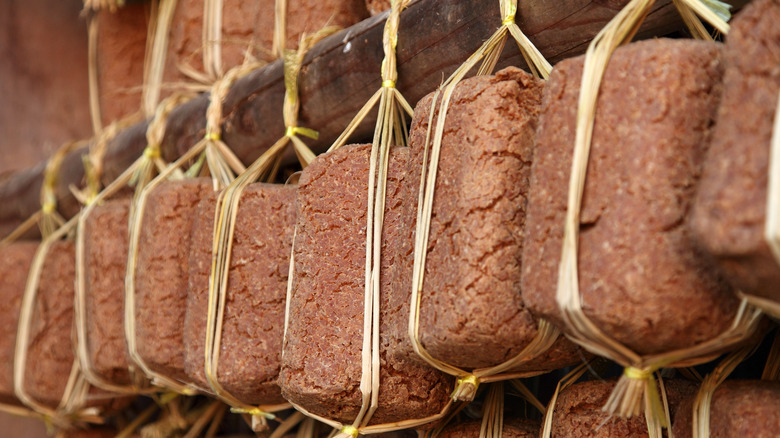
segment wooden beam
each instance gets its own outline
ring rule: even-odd
[[[306,56],[300,79],[300,125],[319,130],[321,139],[309,142],[314,151],[323,151],[341,132],[353,116],[380,85],[381,43],[385,14],[368,19],[322,41]],[[412,105],[433,90],[500,26],[498,0],[420,0],[411,4],[401,17],[398,47],[399,88]],[[277,61],[252,73],[236,82],[224,103],[223,139],[245,163],[251,162],[283,134],[282,105],[284,89],[281,63]],[[551,63],[583,53],[590,41],[627,1],[623,0],[559,0],[553,1],[519,0],[518,24]],[[0,236],[5,235],[39,208],[39,196],[44,162],[35,167],[15,173],[0,181]],[[203,95],[179,107],[171,113],[167,131],[162,147],[167,160],[173,160],[203,137],[208,96]],[[104,182],[111,181],[140,155],[146,145],[145,136],[146,123],[139,123],[123,131],[110,142],[105,159]],[[60,211],[68,218],[80,208],[68,189],[68,185],[81,185],[83,177],[81,150],[70,154],[63,163],[57,189]],[[662,0],[656,4],[643,25],[639,38],[666,35],[683,27],[676,11],[669,0]],[[516,45],[508,44],[499,65],[524,65]],[[356,132],[354,140],[364,140],[371,136],[374,118],[370,117]]]

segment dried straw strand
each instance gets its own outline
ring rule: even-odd
[[[144,116],[148,118],[153,116],[157,108],[161,92],[171,26],[173,16],[178,0],[153,0],[152,5],[152,19],[149,26],[144,64],[142,98]]]

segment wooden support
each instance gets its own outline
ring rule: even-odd
[[[386,13],[359,23],[320,42],[306,57],[300,76],[300,125],[319,130],[319,141],[307,141],[316,153],[325,150],[367,100],[381,85],[380,66],[383,56],[381,42]],[[412,105],[435,88],[470,55],[500,26],[498,0],[420,0],[411,4],[401,17],[398,48],[399,89]],[[284,88],[281,62],[277,61],[237,81],[231,90],[224,105],[223,140],[248,164],[286,132],[281,114]],[[583,53],[590,41],[627,1],[623,0],[559,0],[553,1],[519,0],[517,23],[551,63]],[[0,236],[4,236],[38,209],[44,162],[32,168],[12,174],[0,181]],[[208,96],[202,95],[172,111],[162,148],[165,159],[173,160],[203,137]],[[145,135],[146,123],[139,123],[123,131],[110,142],[105,159],[104,182],[110,182],[139,156],[146,145]],[[68,218],[80,208],[68,189],[69,185],[81,185],[83,177],[81,150],[69,154],[63,163],[57,189],[60,212]],[[639,33],[639,38],[665,35],[684,28],[670,0],[661,0],[652,10]],[[508,44],[499,65],[525,65],[515,44]],[[373,116],[355,132],[354,141],[369,139],[373,130]]]

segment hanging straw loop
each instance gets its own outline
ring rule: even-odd
[[[40,194],[40,198],[41,208],[0,241],[0,245],[6,245],[15,241],[29,231],[33,226],[38,225],[42,238],[45,238],[53,233],[61,226],[65,223],[65,219],[61,216],[57,210],[57,203],[56,188],[59,176],[60,167],[66,155],[76,149],[83,146],[86,142],[84,141],[70,141],[63,144],[48,160],[43,173],[43,181]]]
[[[211,273],[209,277],[209,285],[206,326],[204,373],[210,388],[217,397],[233,407],[233,412],[251,414],[253,430],[260,431],[267,428],[266,420],[277,418],[271,413],[289,408],[289,404],[269,406],[252,406],[243,402],[225,389],[219,382],[218,371],[224,316],[228,290],[228,281],[235,227],[241,195],[246,187],[259,179],[273,180],[283,152],[291,141],[303,168],[314,158],[314,153],[296,136],[299,134],[315,138],[319,135],[313,130],[296,126],[299,107],[297,82],[303,57],[310,45],[332,32],[334,28],[327,28],[312,36],[303,36],[298,52],[288,51],[284,59],[286,91],[284,105],[284,116],[287,127],[284,135],[231,183],[218,195],[215,213]]]
[[[567,208],[556,296],[570,338],[593,353],[610,358],[628,368],[617,384],[604,408],[607,413],[630,417],[644,411],[651,436],[661,436],[661,428],[669,424],[662,409],[652,372],[666,366],[686,366],[711,360],[727,347],[738,344],[755,332],[761,313],[743,301],[730,328],[715,338],[690,348],[643,357],[605,334],[585,315],[578,282],[578,247],[580,214],[593,132],[598,91],[611,55],[618,46],[631,40],[654,4],[654,0],[631,0],[595,38],[586,52],[578,106],[576,140],[568,193]],[[701,15],[717,28],[727,31],[728,27],[713,13]],[[709,10],[700,0],[679,0],[698,13],[703,8]]]
[[[514,22],[517,9],[517,0],[499,0],[503,25],[443,83],[434,96],[431,105],[432,109],[438,107],[438,118],[434,121],[435,110],[430,111],[423,155],[418,201],[414,253],[414,263],[409,317],[408,332],[415,353],[433,367],[454,376],[474,376],[479,382],[496,381],[538,375],[542,372],[512,372],[511,370],[547,351],[559,336],[560,331],[546,321],[540,319],[536,337],[520,352],[512,358],[495,366],[468,371],[436,359],[423,347],[420,336],[420,315],[434,196],[438,172],[438,166],[450,100],[458,83],[475,67],[481,63],[477,75],[491,74],[510,34],[519,46],[533,74],[538,77],[547,78],[552,67],[530,41],[522,33]],[[460,392],[459,387],[467,388],[472,385],[459,385],[452,396],[459,400],[466,400],[474,394],[470,391]]]
[[[366,228],[366,248],[363,305],[363,336],[361,350],[361,374],[359,386],[361,397],[361,408],[351,424],[347,425],[313,414],[293,403],[293,407],[308,416],[323,422],[340,431],[336,438],[353,438],[358,434],[380,433],[423,425],[445,417],[453,404],[451,399],[440,413],[426,418],[409,420],[391,424],[368,426],[371,419],[378,406],[380,371],[379,312],[381,244],[385,205],[385,194],[390,145],[407,146],[408,140],[404,114],[412,115],[413,109],[394,86],[383,86],[378,89],[352,120],[327,151],[333,151],[344,145],[356,128],[373,108],[378,103],[378,115],[371,148],[368,181],[368,194]],[[384,28],[383,45],[385,56],[381,66],[382,85],[394,84],[397,79],[395,47],[396,49],[399,17],[408,0],[391,0],[391,11]],[[285,319],[285,340],[289,323],[289,306],[294,278],[294,254],[290,261]]]
[[[20,402],[40,415],[44,420],[48,418],[51,423],[61,428],[69,428],[74,421],[94,423],[100,423],[104,420],[99,417],[97,408],[85,408],[89,387],[78,365],[78,361],[74,360],[63,394],[57,407],[52,408],[36,400],[27,392],[25,384],[25,372],[28,368],[27,357],[29,349],[34,311],[37,300],[41,274],[45,260],[51,246],[57,241],[71,234],[77,223],[79,216],[78,214],[52,233],[44,238],[37,249],[31,265],[21,304],[14,358],[14,391]]]
[[[121,120],[112,123],[104,129],[94,138],[89,150],[88,154],[82,157],[86,179],[86,186],[82,191],[72,186],[70,188],[75,197],[84,205],[89,205],[95,200],[102,187],[103,165],[105,155],[110,141],[123,129],[138,121],[140,114],[133,114]]]
[[[78,220],[76,238],[76,293],[74,305],[74,324],[76,331],[76,355],[85,378],[94,385],[105,390],[123,394],[151,393],[155,391],[143,374],[129,361],[130,384],[117,384],[106,379],[95,371],[89,350],[89,336],[87,322],[86,240],[87,221],[97,205],[119,192],[123,187],[135,185],[136,189],[134,198],[130,208],[128,224],[128,230],[133,229],[135,217],[134,213],[139,194],[152,177],[154,169],[163,170],[167,165],[160,156],[160,143],[164,134],[167,116],[177,104],[183,102],[184,96],[174,95],[162,102],[156,111],[156,116],[147,129],[148,144],[141,156],[115,180],[94,196],[81,212]]]
[[[156,168],[158,172],[162,171],[167,164],[162,158],[161,146],[165,133],[169,114],[179,105],[190,99],[190,95],[177,93],[163,100],[157,107],[154,112],[154,116],[147,127],[146,133],[147,145],[144,150],[140,161],[128,182],[128,186],[136,187],[136,196],[150,180],[153,176],[153,169]]]
[[[135,308],[135,276],[138,262],[137,258],[144,213],[149,195],[159,185],[170,178],[181,178],[181,167],[194,159],[198,160],[190,168],[185,175],[193,177],[202,170],[204,161],[211,175],[215,191],[233,182],[235,173],[242,173],[245,169],[241,162],[219,138],[222,115],[222,104],[233,82],[241,76],[256,67],[256,63],[246,63],[232,69],[221,79],[212,86],[211,99],[207,112],[206,136],[170,165],[161,169],[157,177],[150,181],[142,187],[137,187],[129,223],[130,233],[128,245],[128,257],[125,281],[125,331],[131,363],[142,370],[152,384],[185,395],[193,395],[199,392],[193,385],[170,378],[152,370],[139,354],[137,346]],[[147,132],[150,147],[155,148],[159,146],[164,134],[164,121],[172,103],[164,101],[158,109],[157,116]]]

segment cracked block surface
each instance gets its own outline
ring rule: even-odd
[[[755,380],[749,381],[734,380],[725,382],[717,388],[713,395],[710,411],[710,430],[712,438],[738,438],[742,437],[763,438],[769,438],[776,437],[780,427],[780,382]],[[692,438],[692,409],[695,393],[684,401],[680,407],[672,429],[675,438]]]
[[[212,182],[209,177],[163,182],[150,193],[143,217],[135,278],[136,307],[135,311],[137,348],[140,356],[153,371],[182,382],[188,382],[184,367],[184,355],[183,336],[188,290],[188,265],[190,249],[190,233],[198,202],[212,191]]]
[[[452,96],[443,137],[433,204],[424,281],[420,309],[420,338],[423,345],[434,358],[467,369],[497,365],[514,357],[533,340],[537,333],[537,321],[525,307],[520,290],[526,206],[537,124],[545,82],[511,66],[492,76],[473,77],[460,83]],[[433,93],[417,103],[410,138],[412,158],[409,182],[415,192],[419,186]],[[548,352],[519,366],[519,370],[551,370],[581,361],[576,346],[562,337]],[[406,234],[404,251],[412,258],[417,202],[406,203],[407,217],[411,218]],[[412,351],[405,326],[396,335],[403,351]],[[397,270],[407,284],[411,283],[412,263],[407,263]],[[437,102],[433,125],[437,122],[439,109]],[[404,303],[403,313],[408,316],[408,303]]]
[[[602,409],[615,386],[616,380],[602,380],[600,381],[588,381],[575,384],[561,392],[554,408],[551,433],[551,438],[648,438],[647,424],[643,414],[629,418],[622,418],[615,416],[611,418]],[[672,422],[684,412],[680,409],[685,399],[696,395],[697,385],[689,381],[678,379],[665,379],[663,382]]]
[[[235,227],[218,368],[218,380],[224,389],[245,403],[254,405],[284,403],[277,381],[280,366],[288,274],[296,207],[296,187],[270,184],[252,184],[247,187],[242,194]],[[186,356],[185,368],[190,379],[203,388],[210,388],[204,373],[205,338],[208,302],[209,278],[212,262],[213,231],[217,194],[213,192],[199,203],[192,231],[192,243],[189,259],[189,290],[184,337]]]
[[[724,77],[723,96],[713,131],[713,140],[705,165],[693,213],[692,228],[695,237],[718,261],[729,281],[739,290],[780,302],[780,261],[775,259],[764,237],[767,202],[769,152],[780,84],[780,0],[759,0],[751,3],[734,18],[724,49]]]
[[[38,242],[24,242],[20,241],[0,248],[0,292],[2,296],[0,303],[0,403],[19,404],[15,395],[13,371],[16,341],[21,303],[23,297],[30,268],[38,246]]]
[[[317,157],[304,171],[299,182],[296,237],[294,242],[295,274],[290,305],[289,325],[284,347],[280,385],[285,398],[318,415],[344,422],[351,422],[359,412],[361,404],[360,390],[365,281],[367,192],[370,145],[351,145]],[[400,303],[408,302],[412,284],[397,284],[398,277],[388,271],[409,255],[398,250],[399,241],[406,238],[403,229],[403,204],[415,201],[414,190],[405,180],[409,154],[406,148],[392,148],[390,153],[380,275],[381,290],[380,307],[380,386],[377,410],[370,422],[376,424],[423,418],[439,413],[446,404],[452,387],[453,378],[409,359],[402,359],[393,354],[392,327],[406,327],[407,321],[399,312]]]
[[[39,285],[30,324],[30,333],[24,381],[26,393],[35,400],[54,409],[59,404],[66,387],[74,361],[73,349],[71,339],[73,320],[73,309],[75,289],[75,247],[73,241],[57,241],[52,244],[46,257],[41,272]]]
[[[94,372],[102,378],[117,385],[130,384],[129,366],[124,327],[125,276],[128,251],[128,218],[131,199],[119,199],[95,207],[85,224],[85,246],[86,302],[87,340],[90,359]]]
[[[717,336],[731,325],[738,303],[729,286],[718,276],[709,261],[691,241],[687,223],[721,89],[720,45],[697,41],[660,39],[635,43],[619,48],[609,63],[599,96],[580,222],[579,253],[579,285],[585,313],[604,333],[643,355],[693,346]],[[555,298],[575,134],[576,110],[584,57],[559,62],[547,83],[532,174],[523,262],[522,296],[532,312],[563,325]]]

